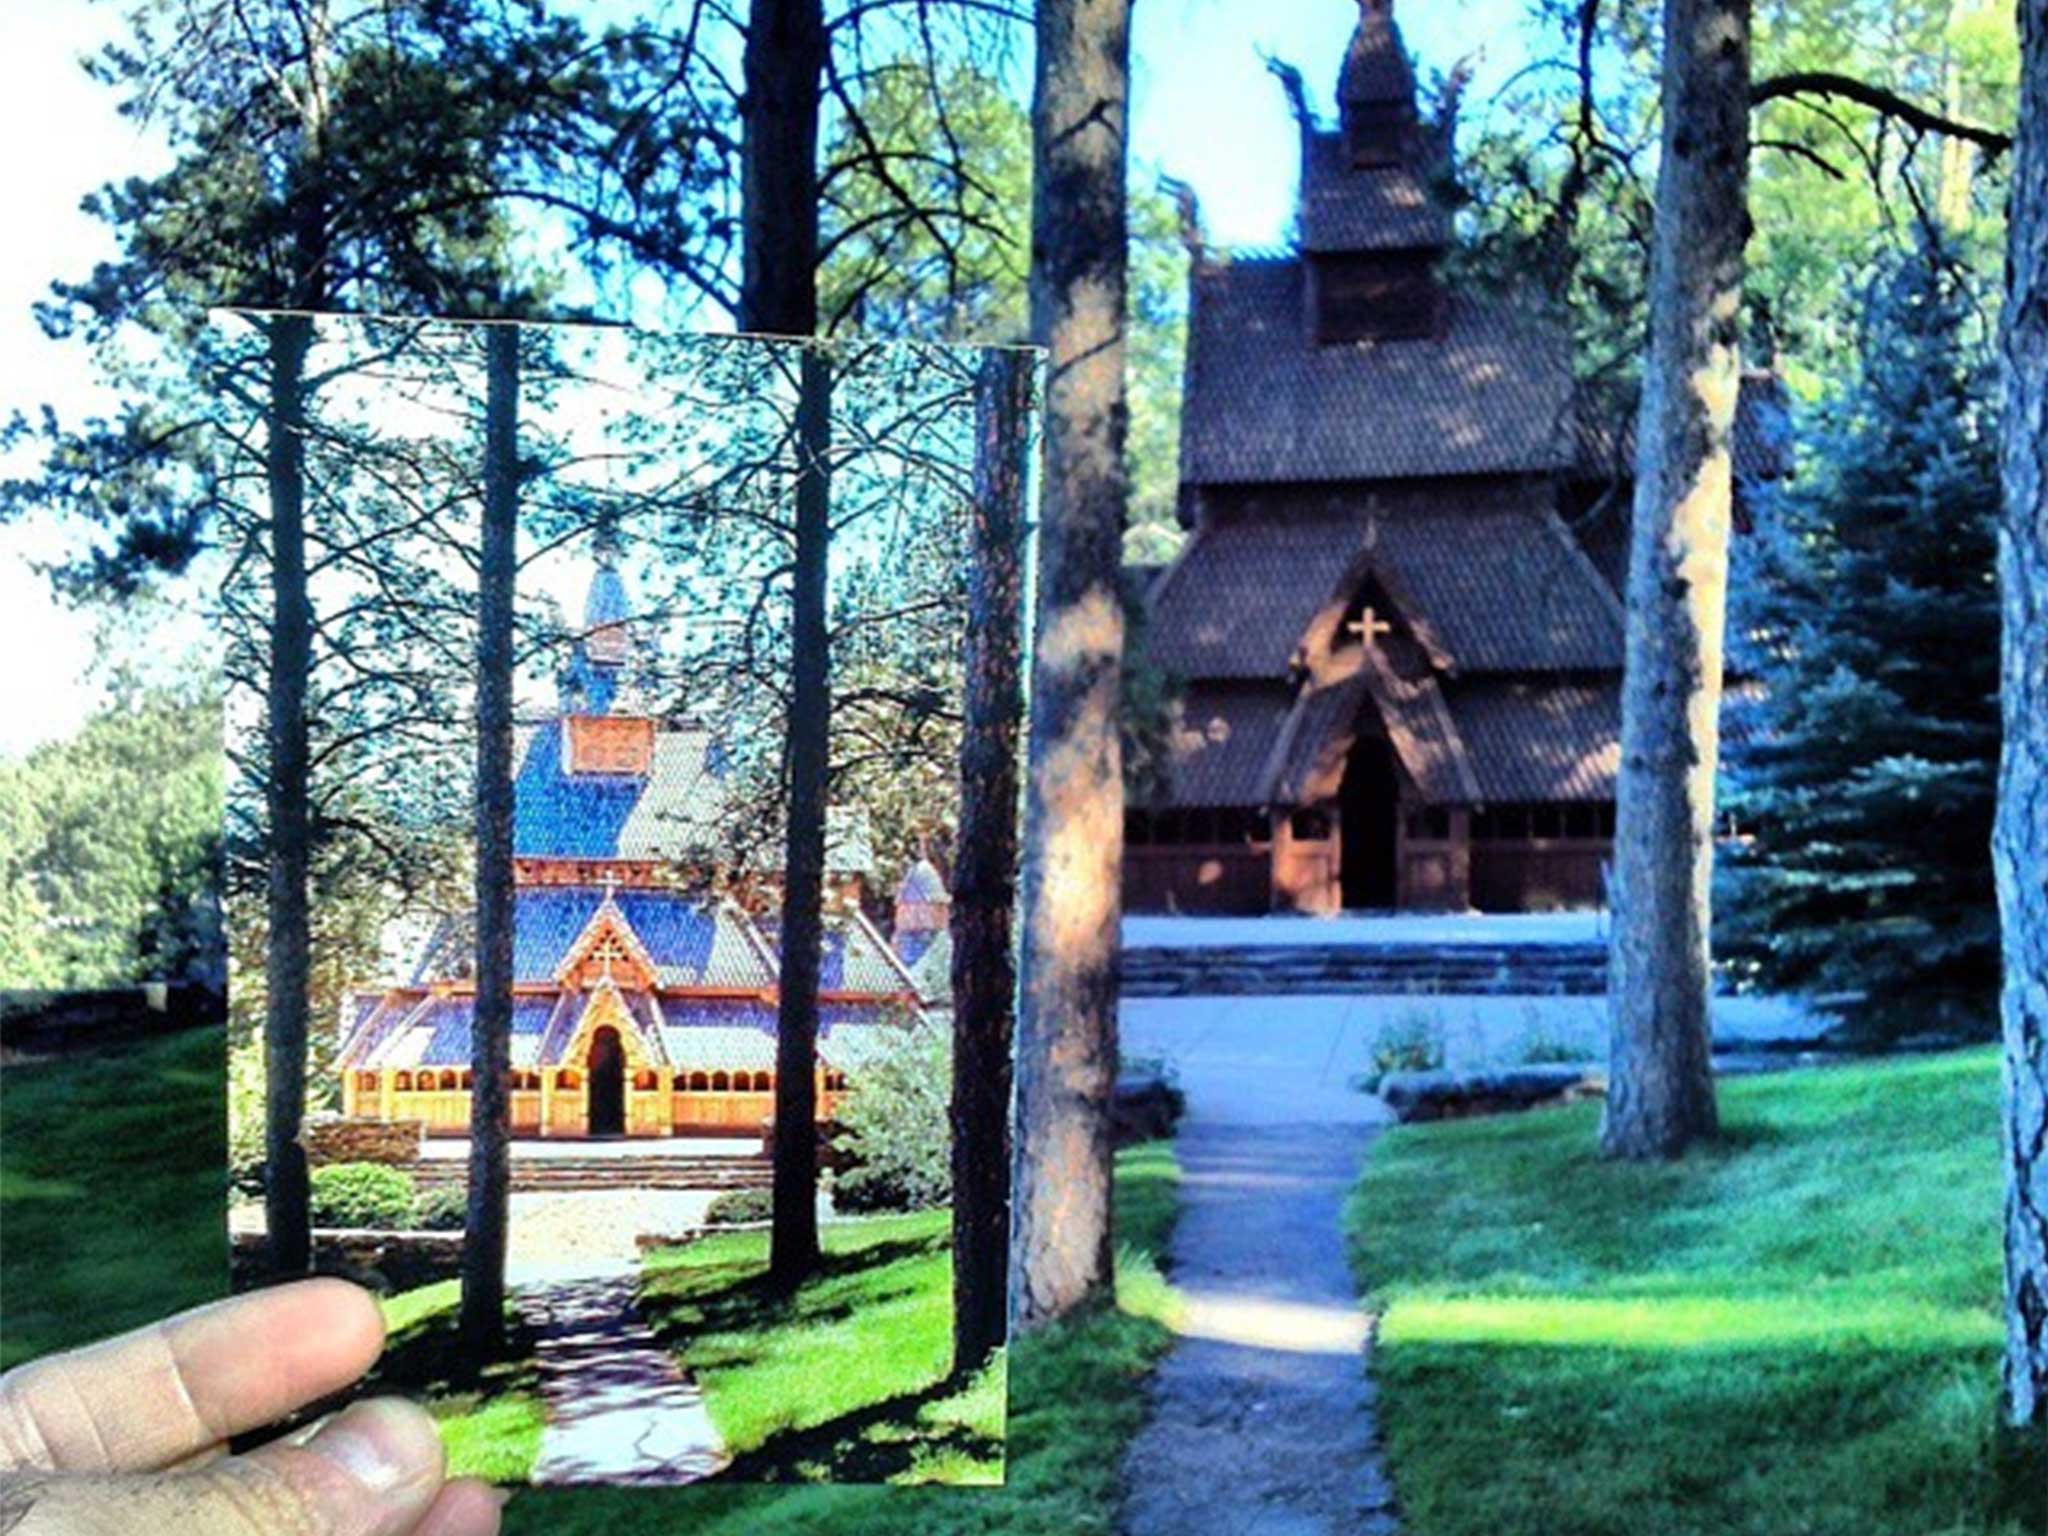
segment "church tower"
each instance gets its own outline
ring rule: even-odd
[[[1418,114],[1415,77],[1392,12],[1392,0],[1359,0],[1359,22],[1340,71],[1337,91],[1340,119],[1336,130],[1312,129],[1304,134],[1299,233],[1306,269],[1307,322],[1312,343],[1323,345],[1437,336],[1442,331],[1444,298],[1435,272],[1450,242],[1450,218],[1441,195],[1449,164],[1449,124],[1425,124]]]

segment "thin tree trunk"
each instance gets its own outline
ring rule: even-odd
[[[1029,1329],[1110,1294],[1112,1288],[1110,1107],[1117,1067],[1117,1003],[1123,803],[1119,733],[1119,689],[1124,627],[1118,585],[1127,497],[1125,357],[1127,108],[1130,0],[1042,0],[1037,11],[1031,297],[1034,337],[1050,350],[1024,878],[1023,986],[1019,1030],[1011,1314],[1018,1329]]]
[[[742,297],[739,324],[743,331],[805,337],[816,333],[819,246],[818,175],[820,104],[827,43],[821,0],[752,0],[743,61],[745,81],[742,168]]]
[[[2004,313],[2003,471],[2006,503],[1999,542],[2004,625],[2002,699],[2004,734],[1998,814],[1993,843],[2004,943],[2003,986],[2006,1318],[2003,1406],[2015,1429],[2048,1430],[2048,0],[2021,0],[2022,73],[2010,210],[2008,291]]]
[[[1662,144],[1651,289],[1652,336],[1640,414],[1630,566],[1610,984],[1611,1068],[1601,1146],[1610,1156],[1669,1157],[1718,1130],[1711,1057],[1710,891],[1732,482],[1731,438],[1740,380],[1739,333],[1747,211],[1749,0],[1666,0]]]
[[[472,1093],[467,1217],[461,1269],[460,1332],[473,1360],[488,1357],[502,1343],[510,1192],[510,1043],[513,1000],[513,632],[519,490],[517,432],[519,380],[518,327],[507,324],[486,327],[487,389],[477,655],[477,719],[475,813],[476,990],[472,1030]]]
[[[825,611],[830,529],[828,468],[831,386],[828,362],[808,348],[801,360],[793,604],[794,645],[778,1022],[772,1281],[791,1288],[817,1268],[816,1048],[826,786],[829,758],[829,669]],[[751,0],[745,49],[741,330],[809,339],[817,328],[819,114],[827,44],[821,0]]]
[[[267,690],[268,818],[266,989],[266,1167],[265,1210],[271,1268],[278,1274],[302,1274],[311,1264],[308,1164],[301,1136],[305,1109],[310,1007],[310,765],[306,705],[311,652],[311,623],[305,533],[306,362],[312,339],[312,320],[302,313],[271,316],[267,338],[270,397],[266,467],[272,570],[272,612]]]
[[[770,1279],[777,1287],[792,1288],[816,1270],[818,1264],[816,1089],[826,804],[830,738],[830,666],[827,611],[830,491],[831,364],[816,345],[806,345],[801,351],[797,430],[796,530],[792,601],[792,689],[788,729],[788,826],[783,876]]]
[[[1004,1340],[1006,1329],[1009,1203],[1010,1111],[1015,995],[1012,922],[1017,877],[1019,784],[1018,752],[1023,710],[1022,633],[1024,519],[1034,361],[1028,353],[990,351],[983,360],[977,381],[975,496],[971,516],[960,806],[951,915],[953,1023],[951,1126],[954,1371],[976,1370]]]

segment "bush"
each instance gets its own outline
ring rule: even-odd
[[[1434,1016],[1417,1009],[1408,1013],[1381,1029],[1371,1048],[1368,1071],[1360,1082],[1367,1093],[1377,1092],[1385,1077],[1394,1072],[1435,1070],[1443,1065],[1443,1049]]]
[[[419,1194],[412,1223],[417,1230],[444,1231],[458,1231],[466,1228],[467,1212],[467,1190],[459,1184],[426,1189]]]
[[[949,1109],[951,1086],[950,1034],[927,1021],[905,1025],[909,1037],[902,1047],[872,1061],[851,1076],[850,1090],[838,1115],[844,1130],[840,1145],[850,1164],[835,1180],[833,1196],[836,1209],[853,1212],[922,1210],[942,1205],[950,1198],[951,1152]]]
[[[410,1174],[385,1165],[369,1163],[343,1163],[317,1168],[311,1173],[311,1217],[316,1227],[406,1229],[413,1223],[417,1192]]]
[[[772,1218],[773,1208],[772,1190],[758,1188],[729,1190],[717,1195],[709,1204],[704,1219],[707,1225],[734,1225],[767,1221]]]

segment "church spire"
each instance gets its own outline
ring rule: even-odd
[[[1397,164],[1405,158],[1417,122],[1416,79],[1393,14],[1393,0],[1358,0],[1360,18],[1340,73],[1337,92],[1344,140],[1354,165]]]

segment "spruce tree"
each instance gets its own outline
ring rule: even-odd
[[[1932,236],[1881,268],[1868,297],[1857,376],[1819,412],[1795,483],[1763,499],[1736,590],[1735,665],[1761,684],[1761,697],[1740,705],[1729,754],[1727,806],[1741,839],[1730,858],[1722,947],[1766,986],[1829,999],[1849,1035],[1875,1044],[1929,1031],[1990,1032],[1997,979],[1997,919],[1989,853],[1998,751],[1999,617],[1994,565],[2000,487],[1989,352],[1968,274]]]

